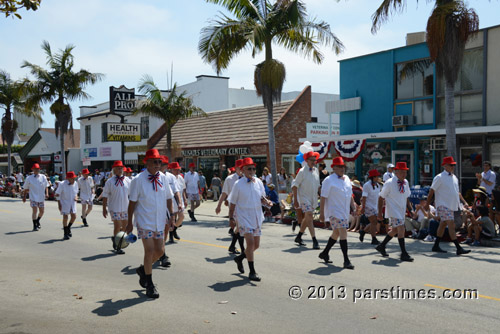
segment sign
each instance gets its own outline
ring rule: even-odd
[[[340,135],[339,127],[333,126],[330,135],[328,131],[329,127],[327,123],[306,123],[306,130],[307,132],[306,137],[309,138],[313,138],[328,137],[333,136]]]
[[[138,146],[125,146],[125,152],[127,153],[131,153],[146,152],[147,150],[147,145],[142,145]]]
[[[97,157],[97,148],[85,148],[83,149],[84,155],[84,157],[88,157],[89,158],[93,157]]]
[[[140,142],[141,140],[140,123],[107,123],[107,141],[113,141],[136,142]]]
[[[51,160],[51,156],[49,155],[43,155],[41,156],[40,157],[40,162],[42,163],[46,162],[50,162]]]
[[[128,89],[123,85],[117,88],[110,85],[110,113],[130,113],[134,110],[135,106],[135,88]]]
[[[182,150],[182,156],[210,156],[241,155],[250,155],[250,147],[239,147],[237,148],[233,147],[231,148],[222,148],[204,149],[186,150]]]
[[[82,162],[83,166],[90,166],[91,164],[91,159],[89,158],[83,158]]]
[[[61,154],[54,154],[54,162],[62,162],[62,158]]]
[[[100,147],[100,156],[103,157],[108,157],[112,155],[112,148],[110,147]]]

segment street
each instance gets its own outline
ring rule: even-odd
[[[154,266],[153,277],[161,297],[156,300],[147,299],[134,270],[142,261],[143,252],[140,240],[125,249],[126,255],[114,255],[111,245],[112,221],[102,218],[102,206],[96,206],[87,219],[90,227],[82,227],[79,204],[72,240],[64,241],[61,220],[55,201],[46,201],[46,212],[41,221],[42,229],[32,233],[31,208],[20,200],[2,197],[0,201],[0,333],[272,333],[358,333],[362,332],[455,333],[498,333],[500,329],[500,287],[497,283],[500,272],[500,249],[464,246],[473,252],[457,258],[453,244],[441,244],[448,254],[431,253],[431,243],[406,239],[408,252],[416,259],[413,263],[400,263],[398,240],[392,239],[387,248],[390,258],[383,258],[368,242],[360,243],[356,233],[348,233],[349,253],[356,270],[344,270],[342,254],[337,243],[329,254],[334,264],[326,265],[318,257],[319,251],[313,250],[309,234],[304,236],[307,247],[297,247],[293,241],[295,236],[289,225],[264,223],[260,249],[256,252],[255,267],[263,281],[255,283],[248,280],[248,263],[244,262],[246,273],[240,275],[227,250],[230,240],[225,207],[219,217],[215,215],[215,201],[204,202],[197,211],[198,223],[185,222],[178,232],[182,239],[174,244],[167,244],[166,251],[173,263],[169,269]],[[446,289],[477,289],[476,298],[444,299],[443,293],[454,294]],[[318,229],[317,237],[323,249],[331,231]],[[402,300],[403,289],[414,289],[417,295]],[[456,291],[455,296],[467,294]]]

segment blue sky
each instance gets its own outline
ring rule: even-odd
[[[223,8],[200,0],[43,0],[40,10],[33,12],[22,11],[22,20],[0,17],[0,68],[9,72],[14,80],[28,75],[27,70],[19,67],[23,60],[45,66],[45,56],[40,47],[43,40],[49,41],[53,50],[64,48],[68,43],[76,46],[74,52],[77,70],[81,68],[105,74],[103,81],[86,89],[93,98],[83,101],[71,102],[75,118],[79,116],[79,106],[97,104],[108,100],[109,85],[135,87],[143,74],[151,74],[161,88],[167,88],[166,77],[172,63],[174,67],[174,81],[180,84],[191,82],[200,74],[215,75],[213,68],[202,61],[197,50],[200,31]],[[340,38],[346,47],[345,52],[337,56],[331,50],[324,48],[325,61],[320,65],[276,47],[272,55],[286,64],[287,74],[284,91],[302,90],[306,85],[311,85],[314,92],[339,93],[338,60],[375,52],[404,45],[406,33],[425,30],[427,19],[432,10],[432,2],[409,0],[406,11],[392,17],[388,23],[384,24],[376,35],[370,34],[371,16],[382,0],[304,0],[309,14],[329,23],[333,32]],[[230,87],[253,88],[253,77],[254,65],[262,61],[264,55],[259,53],[254,60],[249,53],[243,53],[236,58],[222,75],[230,77]],[[500,24],[500,0],[469,0],[467,4],[479,14],[481,28]],[[44,127],[53,127],[54,119],[45,105]],[[80,125],[75,121],[76,129]]]

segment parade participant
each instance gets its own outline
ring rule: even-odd
[[[220,197],[215,211],[217,215],[221,212],[222,203],[225,203],[226,207],[228,204],[227,199],[231,192],[236,182],[241,179],[243,174],[241,169],[241,165],[244,159],[240,159],[236,161],[235,167],[235,173],[227,177],[224,183],[221,196]],[[245,252],[244,245],[244,237],[240,235],[237,227],[237,223],[238,217],[235,211],[234,217],[235,219],[229,221],[231,236],[232,234],[232,240],[230,245],[228,251],[233,254],[241,254],[236,248],[236,242],[239,242],[241,252]]]
[[[190,162],[189,166],[189,171],[184,175],[184,179],[186,186],[186,191],[188,202],[190,205],[190,210],[187,210],[192,222],[196,222],[197,221],[194,214],[196,208],[200,206],[199,183],[199,176],[197,172],[195,172],[195,164]]]
[[[492,190],[495,188],[496,180],[496,176],[495,172],[491,169],[491,163],[488,161],[484,161],[483,166],[484,171],[481,173],[477,173],[476,176],[477,177],[479,186],[484,187],[489,197],[491,197]]]
[[[175,219],[175,214],[182,208],[181,201],[181,189],[177,181],[177,177],[168,171],[169,164],[169,160],[167,156],[162,156],[162,161],[161,172],[164,173],[167,178],[170,187],[174,196],[173,209],[172,213],[174,217],[173,216],[171,220],[170,214],[167,214],[167,220],[172,222],[172,224],[168,223],[166,226],[164,237],[164,241],[166,241],[168,235],[170,238],[170,243],[174,243],[174,239],[181,240],[177,233],[177,226],[174,225]],[[161,264],[165,263],[166,266],[168,257],[165,253],[160,259]]]
[[[101,186],[101,183],[105,176],[104,175],[100,173],[99,169],[96,169],[93,178],[95,186]]]
[[[392,227],[390,231],[382,242],[375,249],[382,254],[382,256],[387,257],[386,248],[387,243],[397,234],[399,243],[401,250],[401,261],[405,261],[410,262],[414,260],[406,251],[405,242],[405,213],[410,204],[408,199],[411,193],[408,181],[406,179],[408,168],[405,162],[397,162],[395,168],[395,176],[385,182],[379,195],[378,204],[378,220],[382,222],[383,218],[382,211],[385,199],[385,218],[389,218],[389,222]]]
[[[200,169],[199,174],[200,186],[201,198],[202,202],[204,199],[206,202],[207,198],[207,186],[206,177],[204,176],[202,171]]]
[[[320,221],[324,222],[326,217],[330,223],[333,231],[324,250],[319,254],[319,258],[324,260],[327,263],[331,263],[329,256],[329,252],[340,236],[340,245],[344,259],[343,267],[347,269],[355,269],[348,257],[347,232],[349,222],[350,208],[356,213],[357,209],[352,194],[352,185],[349,177],[345,174],[345,164],[342,156],[334,158],[331,166],[334,171],[323,182],[321,190],[320,213]]]
[[[147,169],[141,173],[131,181],[129,194],[128,219],[128,223],[126,231],[129,235],[133,230],[136,225],[138,238],[142,240],[144,251],[144,263],[136,271],[140,277],[139,282],[142,287],[146,289],[146,295],[151,298],[158,298],[159,294],[152,280],[152,264],[164,254],[164,236],[165,226],[167,222],[167,211],[172,216],[173,209],[172,204],[173,195],[166,176],[160,172],[162,162],[162,158],[156,149],[151,149],[146,152],[144,160]]]
[[[33,174],[28,176],[25,181],[23,188],[23,203],[27,202],[26,201],[26,194],[29,192],[30,205],[32,210],[33,231],[38,231],[41,227],[40,220],[43,216],[44,212],[44,203],[48,196],[48,187],[49,185],[46,176],[40,173],[40,167],[38,163],[35,163],[32,167]]]
[[[320,181],[318,169],[315,166],[316,162],[319,157],[319,153],[315,152],[308,152],[303,155],[307,166],[302,167],[297,174],[293,182],[292,187],[294,201],[293,201],[295,210],[301,209],[303,213],[303,219],[299,222],[300,226],[300,229],[294,242],[303,247],[305,244],[302,240],[302,236],[308,227],[313,243],[313,249],[320,249],[319,244],[315,236],[315,231],[313,223],[313,214],[317,207],[318,203],[318,191],[320,187]]]
[[[179,198],[174,197],[175,202],[173,204],[175,210],[176,206],[178,211],[174,214],[173,225],[176,231],[181,226],[185,217],[184,213],[185,207],[185,203],[187,203],[186,191],[186,187],[184,179],[180,173],[181,172],[181,168],[178,162],[173,163],[169,164],[168,168],[173,175],[176,179],[177,185],[178,190],[179,188]],[[173,236],[175,237],[177,233]]]
[[[58,204],[59,212],[63,215],[63,219],[64,239],[67,240],[72,237],[71,227],[74,222],[76,218],[76,204],[78,192],[79,191],[78,184],[75,180],[77,175],[72,171],[66,173],[66,180],[60,182],[57,188],[56,192]],[[68,216],[71,217],[68,223]]]
[[[236,218],[235,211],[238,219],[238,226],[240,233],[244,235],[247,247],[243,253],[234,258],[240,273],[244,273],[243,259],[247,258],[250,271],[249,275],[249,279],[253,281],[260,281],[261,279],[254,269],[254,252],[258,249],[260,244],[261,228],[264,217],[262,210],[262,205],[272,206],[271,202],[265,198],[265,190],[262,181],[255,177],[256,165],[251,158],[244,158],[241,164],[244,177],[238,180],[234,185],[229,196],[228,200],[230,204],[229,211],[230,221],[235,222]]]
[[[128,196],[131,180],[127,178],[123,175],[124,166],[122,161],[115,161],[112,167],[114,176],[108,179],[105,184],[102,195],[103,201],[103,215],[106,219],[109,211],[110,217],[114,224],[113,235],[111,238],[113,242],[113,248],[117,254],[124,254],[124,251],[115,244],[115,236],[121,231],[125,230],[127,226],[128,216],[128,209],[129,201]]]
[[[86,218],[92,210],[93,206],[93,199],[95,195],[94,185],[93,178],[89,177],[90,173],[88,169],[83,169],[81,172],[82,176],[77,180],[80,191],[80,199],[82,207],[82,216],[81,216],[84,226],[88,227],[88,224]]]
[[[434,245],[432,249],[433,252],[445,253],[447,252],[440,248],[439,244],[447,226],[450,237],[456,248],[456,255],[468,254],[471,250],[466,250],[461,247],[456,237],[454,217],[454,211],[459,211],[461,202],[467,205],[459,190],[458,178],[454,175],[454,171],[456,163],[451,155],[450,157],[444,157],[442,164],[444,171],[436,176],[433,180],[428,196],[426,210],[429,210],[429,203],[431,203],[434,195],[435,195],[435,205],[440,220]]]
[[[20,171],[18,171],[16,175],[16,180],[20,187],[22,188],[24,184],[24,176],[22,172]]]
[[[383,180],[384,184],[385,182],[393,177],[394,177],[394,168],[395,166],[391,163],[390,162],[387,166],[387,171],[383,176]]]
[[[378,180],[381,174],[375,169],[370,170],[368,175],[369,181],[364,184],[361,202],[361,214],[366,216],[370,223],[369,227],[372,238],[371,245],[378,245],[380,242],[376,239],[377,227],[377,218],[378,212],[377,208],[378,204],[378,198],[382,187],[379,185]],[[360,240],[362,243],[365,232],[362,226],[360,229]]]
[[[132,169],[129,167],[125,167],[124,171],[124,175],[131,180],[133,179],[132,173],[133,173]]]

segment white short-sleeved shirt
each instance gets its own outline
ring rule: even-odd
[[[222,191],[222,193],[224,193],[229,196],[235,183],[240,179],[240,176],[238,174],[234,173],[235,174],[232,174],[225,179]]]
[[[482,172],[481,174],[482,178],[480,185],[481,186],[485,187],[487,194],[491,195],[493,189],[494,189],[496,182],[496,176],[495,172],[490,169],[486,172]],[[493,183],[491,184],[493,185],[488,185],[483,181],[485,180]]]
[[[334,173],[325,178],[322,184],[321,197],[325,198],[326,200],[324,211],[325,216],[328,220],[331,217],[343,220],[348,219],[350,214],[350,206],[353,193],[352,190],[352,184],[348,176],[344,175],[341,177]]]
[[[155,189],[153,184],[149,179],[150,174],[146,169],[133,179],[130,185],[129,194],[130,201],[137,202],[134,213],[134,223],[139,228],[152,231],[164,231],[167,217],[167,199],[173,199],[173,194],[165,174],[159,172],[158,180],[160,183]]]
[[[76,181],[71,184],[70,185],[67,179],[62,182],[60,182],[56,191],[56,195],[58,195],[58,199],[61,204],[61,212],[76,212],[76,203],[75,198],[78,194],[79,189],[78,184]]]
[[[303,204],[310,205],[314,208],[318,207],[317,206],[318,200],[318,190],[320,186],[320,181],[318,169],[314,166],[311,171],[308,166],[305,166],[300,169],[295,178],[292,184],[292,187],[297,187],[297,197],[299,204]]]
[[[266,175],[262,175],[261,177],[261,180],[266,182],[266,185],[268,185],[272,183],[272,175],[270,174]]]
[[[363,191],[362,196],[366,198],[365,207],[370,209],[375,210],[376,213],[378,213],[378,200],[380,192],[382,187],[376,181],[375,184],[375,188],[373,187],[371,179],[363,185]]]
[[[22,173],[20,173],[16,174],[16,176],[17,182],[21,183],[24,182],[24,177]]]
[[[395,176],[387,181],[383,186],[379,196],[385,199],[386,203],[385,208],[385,218],[389,218],[404,219],[406,214],[407,199],[411,194],[411,193],[408,181],[405,178],[404,183],[404,188],[403,193],[400,192],[399,187],[398,181],[399,179]]]
[[[102,182],[101,181],[105,176],[102,174],[95,174],[93,178],[94,182],[94,184],[98,185]]]
[[[186,184],[183,176],[179,174],[179,175],[176,176],[177,181],[178,185],[179,188],[182,193],[185,189],[186,191]]]
[[[232,204],[235,204],[236,208],[238,224],[253,229],[257,229],[261,227],[264,217],[262,207],[261,199],[266,196],[264,186],[261,180],[255,177],[249,182],[247,178],[243,177],[235,183],[229,195],[228,201]]]
[[[107,205],[110,212],[128,212],[129,199],[128,197],[129,193],[130,185],[132,181],[126,177],[123,177],[123,185],[118,181],[118,177],[115,175],[107,180],[103,190],[102,197],[107,198]]]
[[[184,176],[184,180],[186,185],[186,193],[189,194],[198,194],[199,192],[199,188],[198,184],[199,180],[199,176],[197,172],[195,172],[187,171]]]
[[[37,175],[33,174],[27,177],[23,187],[25,189],[29,189],[29,197],[31,201],[40,202],[45,202],[45,197],[46,189],[48,186],[48,182],[46,176],[42,174]]]
[[[459,188],[458,178],[452,173],[451,175],[447,171],[443,171],[443,172],[435,176],[432,183],[431,188],[435,193],[435,206],[438,207],[443,206],[447,208],[452,211],[458,211],[460,207]]]
[[[94,187],[94,182],[92,178],[87,176],[86,180],[83,176],[77,179],[80,191],[80,196],[81,200],[83,200],[87,201],[92,200],[92,190]]]
[[[175,193],[179,193],[181,199],[183,197],[181,196],[182,190],[177,180],[176,176],[169,172],[164,173],[168,181],[168,183],[174,196],[173,209],[173,213],[177,213],[178,211],[178,205],[176,202],[175,197]]]
[[[383,181],[384,183],[388,180],[394,177],[394,173],[391,173],[387,171],[388,172],[384,173],[383,177]]]

